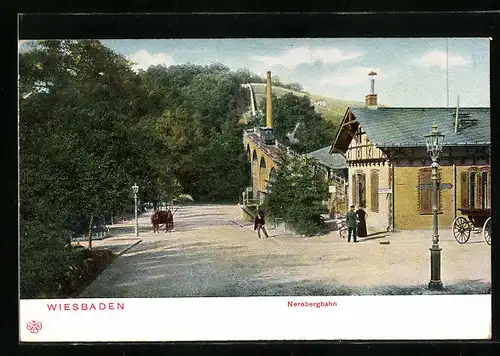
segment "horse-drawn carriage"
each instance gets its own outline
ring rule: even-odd
[[[168,232],[173,230],[174,226],[174,221],[173,214],[169,207],[166,211],[164,210],[158,210],[154,212],[151,216],[151,220],[153,227],[154,233],[159,232],[159,229],[160,225],[165,224],[165,231]]]
[[[469,240],[471,232],[478,233],[482,233],[484,239],[490,246],[491,242],[491,209],[458,209],[462,214],[467,216],[467,219],[463,216],[458,216],[453,222],[452,227],[453,235],[458,243],[463,244]]]

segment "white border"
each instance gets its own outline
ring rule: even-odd
[[[290,340],[410,340],[491,339],[491,295],[450,295],[442,296],[428,295],[424,296],[274,297],[210,298],[175,298],[129,299],[104,298],[88,299],[44,299],[20,301],[20,342],[121,342],[160,341]],[[31,333],[26,326],[31,321],[40,322],[42,327],[38,333]],[[85,303],[88,309],[92,302],[98,310],[80,310]],[[47,304],[60,306],[61,310],[49,311]],[[119,302],[123,309],[117,309]]]

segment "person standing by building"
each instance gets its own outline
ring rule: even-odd
[[[359,222],[358,224],[356,234],[357,232],[357,237],[367,237],[367,233],[366,218],[367,213],[364,210],[364,204],[361,204],[356,212]]]
[[[258,233],[258,237],[261,238],[261,234],[260,231],[262,230],[267,238],[269,238],[269,237],[264,225],[265,225],[265,219],[264,210],[259,210],[258,213],[255,218],[254,223],[254,232],[256,229]]]
[[[354,212],[355,206],[353,205],[350,206],[350,210],[346,215],[346,222],[348,229],[348,242],[350,242],[351,238],[351,233],[353,236],[353,242],[357,242],[356,228],[357,222],[357,215],[355,211]]]

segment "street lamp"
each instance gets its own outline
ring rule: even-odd
[[[136,183],[132,187],[132,189],[134,194],[135,212],[135,235],[138,236],[138,224],[137,205],[137,195],[139,188]]]
[[[438,169],[439,165],[437,161],[442,150],[444,135],[439,132],[436,124],[433,124],[431,132],[424,136],[426,141],[427,150],[430,155],[432,162],[431,166],[432,194],[433,218],[433,228],[432,247],[430,248],[431,254],[431,278],[428,287],[435,290],[444,288],[440,276],[440,267],[441,249],[439,246],[438,223]]]

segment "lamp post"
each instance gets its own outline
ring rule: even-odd
[[[137,205],[137,195],[139,188],[136,183],[132,187],[132,188],[134,195],[135,216],[135,235],[138,236],[138,224]]]
[[[431,254],[431,278],[428,287],[434,290],[442,289],[443,286],[440,275],[440,270],[441,248],[439,247],[438,220],[438,171],[439,164],[437,162],[439,156],[442,150],[444,135],[439,132],[436,124],[434,124],[430,133],[424,136],[426,141],[427,150],[430,155],[432,161],[431,168],[432,192],[433,224],[432,248],[430,248]]]

